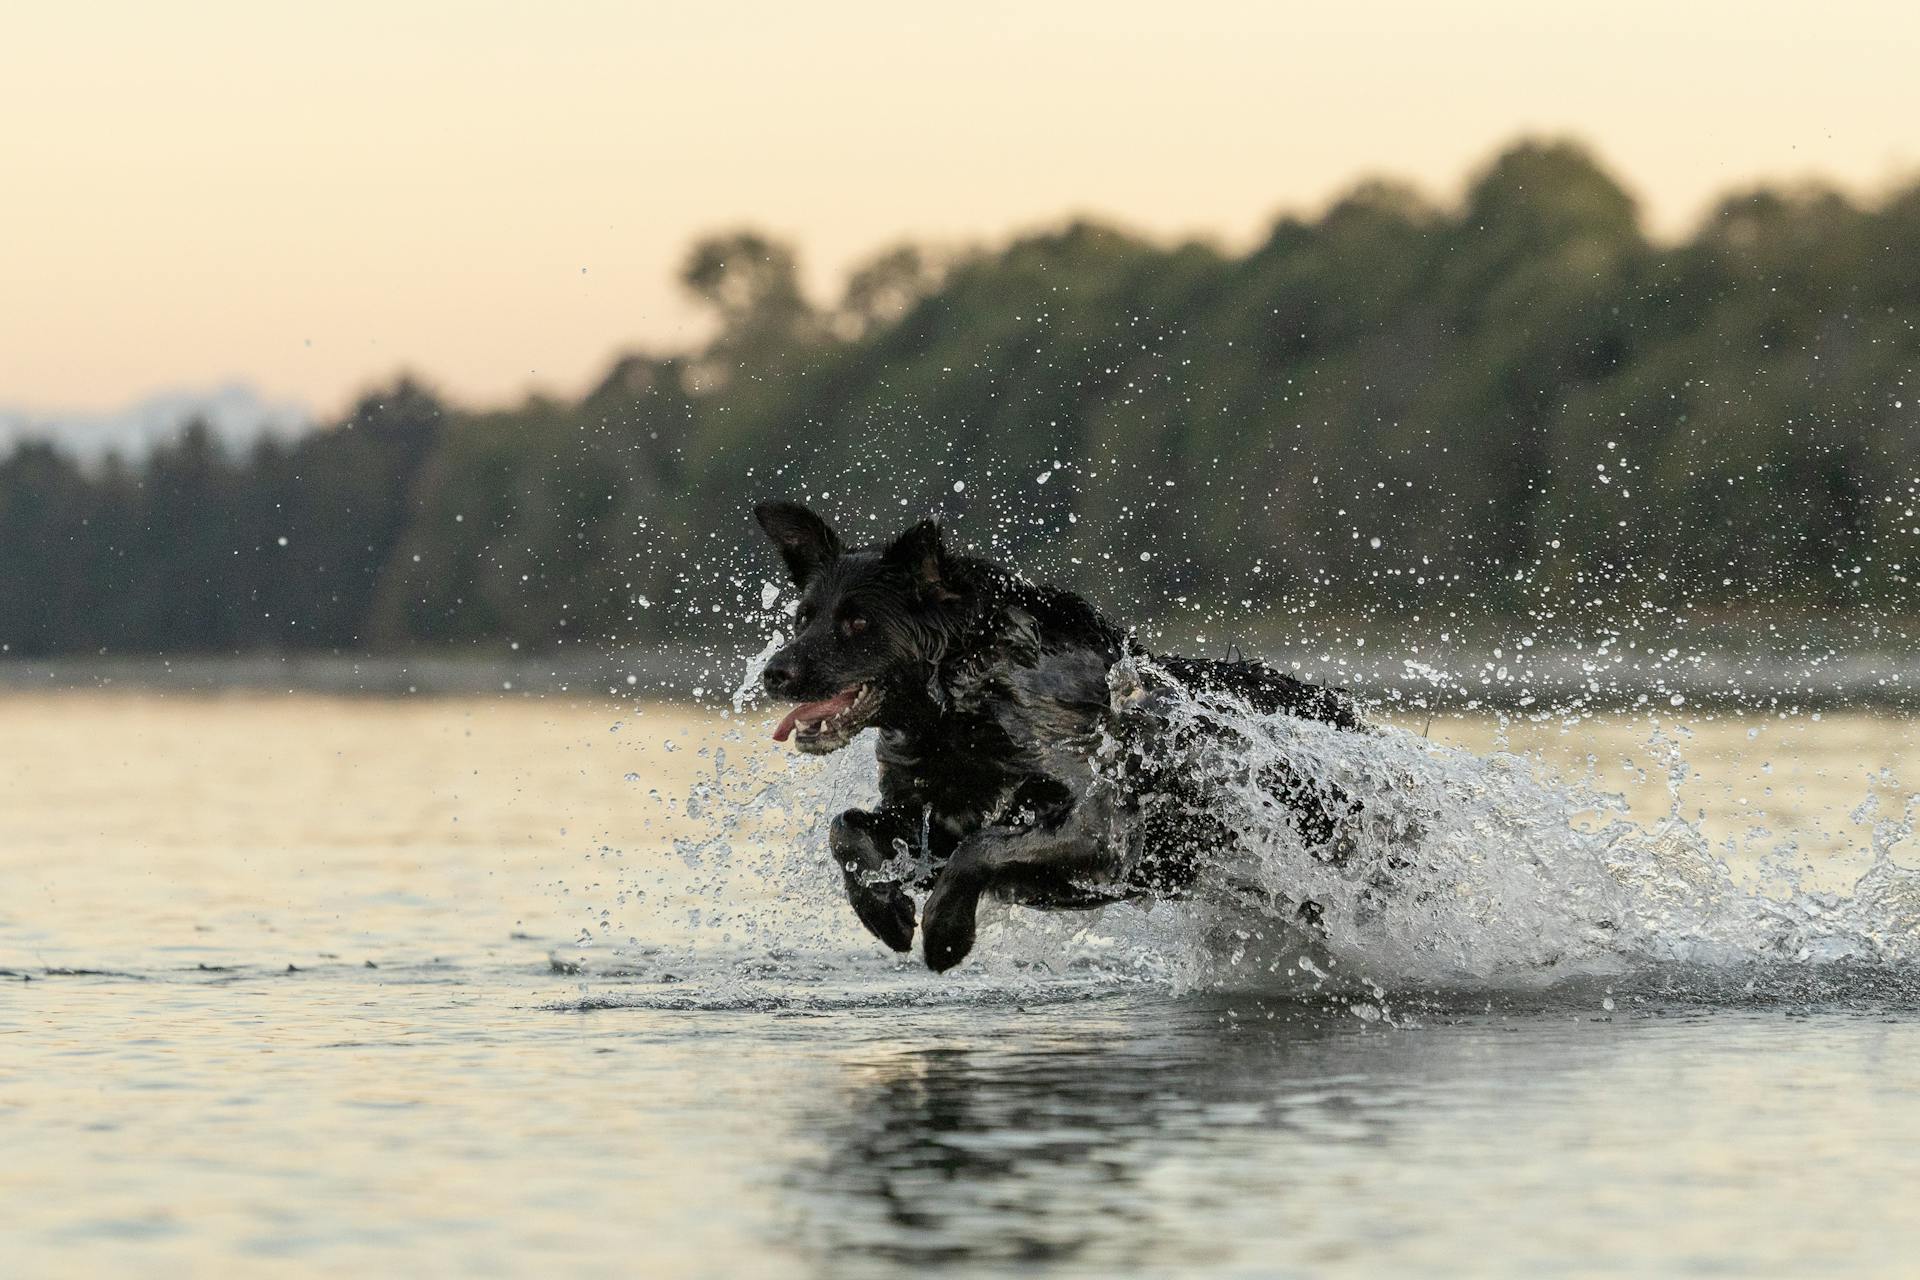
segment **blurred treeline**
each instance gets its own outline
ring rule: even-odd
[[[713,338],[692,354],[624,356],[579,404],[540,399],[502,412],[456,411],[409,381],[369,396],[337,427],[229,457],[200,429],[138,464],[83,468],[46,446],[24,445],[0,465],[0,638],[14,654],[654,640],[694,635],[760,600],[747,504],[765,494],[822,494],[827,510],[900,524],[909,510],[942,509],[961,538],[1075,582],[1136,616],[1206,601],[1236,609],[1460,618],[1653,612],[1907,614],[1920,453],[1920,185],[1865,208],[1828,189],[1758,190],[1727,198],[1683,244],[1650,241],[1628,193],[1575,145],[1527,143],[1498,156],[1450,208],[1389,182],[1363,184],[1315,220],[1286,217],[1245,257],[1079,222],[990,252],[895,248],[855,273],[830,307],[808,299],[791,248],[748,232],[696,245],[683,281],[713,308]]]

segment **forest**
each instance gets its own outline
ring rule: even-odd
[[[763,496],[807,497],[864,540],[937,512],[955,541],[1080,588],[1131,617],[1343,617],[1359,624],[1536,617],[1573,632],[1633,614],[1760,621],[1905,618],[1919,537],[1920,183],[1867,202],[1816,186],[1731,193],[1677,243],[1649,237],[1630,192],[1577,143],[1526,140],[1494,157],[1450,204],[1387,180],[1362,183],[1313,217],[1282,216],[1250,252],[1160,241],[1083,220],[991,248],[891,247],[849,275],[837,300],[808,297],[794,247],[748,229],[717,234],[690,248],[681,281],[711,312],[710,336],[694,351],[621,354],[577,403],[539,397],[507,409],[458,407],[406,376],[368,394],[338,422],[297,439],[230,453],[198,426],[145,458],[84,465],[47,443],[20,444],[0,464],[0,641],[17,655],[336,651],[697,643],[758,609],[774,569],[748,511]]]

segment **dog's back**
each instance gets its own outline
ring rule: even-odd
[[[1173,656],[1157,658],[1157,664],[1192,693],[1227,694],[1239,698],[1262,714],[1282,714],[1326,723],[1338,728],[1353,729],[1360,725],[1357,709],[1345,690],[1310,684],[1256,659],[1215,660]]]
[[[1340,825],[1358,814],[1358,803],[1337,788],[1318,786],[1276,759],[1249,766],[1221,750],[1218,728],[1203,717],[1173,715],[1173,700],[1226,695],[1262,715],[1285,715],[1352,731],[1363,724],[1353,700],[1344,690],[1310,684],[1256,659],[1219,660],[1164,655],[1149,660],[1117,681],[1112,755],[1107,762],[1107,778],[1125,810],[1127,883],[1138,891],[1155,896],[1180,895],[1193,888],[1207,862],[1235,848],[1237,836],[1221,818],[1218,791],[1225,778],[1253,769],[1249,782],[1289,815],[1301,838],[1319,857],[1336,858]]]

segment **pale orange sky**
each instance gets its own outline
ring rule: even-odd
[[[1199,233],[1242,247],[1282,209],[1313,211],[1360,176],[1389,172],[1451,199],[1468,170],[1521,132],[1578,135],[1643,197],[1656,232],[1683,232],[1717,194],[1746,182],[1823,176],[1870,195],[1920,167],[1920,6],[1887,2],[1453,0],[1449,3],[1098,2],[718,4],[344,0],[296,7],[273,0],[115,3],[12,5],[0,28],[0,404],[50,411],[109,407],[156,389],[240,379],[331,413],[355,390],[405,365],[465,403],[503,402],[533,387],[577,393],[623,345],[678,346],[698,332],[673,280],[681,254],[699,232],[750,222],[797,241],[823,291],[849,263],[901,237],[979,241],[1089,211],[1159,235]]]

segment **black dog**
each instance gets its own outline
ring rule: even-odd
[[[1073,593],[1032,584],[1006,568],[946,551],[938,525],[924,520],[888,545],[848,549],[821,517],[792,502],[757,506],[757,522],[777,544],[801,596],[793,639],[770,658],[762,679],[772,696],[796,701],[773,735],[817,755],[840,749],[867,727],[878,728],[879,808],[842,812],[831,825],[830,843],[856,914],[872,933],[898,952],[911,949],[916,913],[905,886],[930,889],[920,913],[926,963],[943,972],[965,957],[974,943],[976,907],[983,892],[1040,909],[1084,909],[1128,898],[1178,895],[1192,886],[1204,856],[1230,843],[1233,835],[1211,811],[1191,729],[1172,728],[1154,709],[1170,681],[1192,692],[1232,694],[1255,708],[1355,728],[1359,719],[1344,693],[1303,683],[1260,663],[1164,658],[1150,661],[1122,630]],[[1358,809],[1346,796],[1270,770],[1259,782],[1287,810],[1307,843],[1332,849],[1339,824]]]

